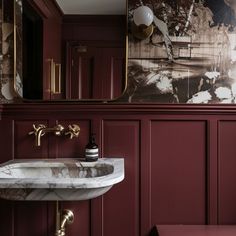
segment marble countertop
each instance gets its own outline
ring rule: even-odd
[[[5,188],[10,189],[32,188],[37,189],[43,188],[46,189],[76,189],[97,188],[111,186],[123,180],[124,178],[124,158],[101,158],[94,162],[84,162],[77,159],[44,159],[12,160],[1,165],[0,166],[0,190]]]

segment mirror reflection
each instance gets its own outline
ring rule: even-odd
[[[112,3],[108,0],[82,0],[78,1],[70,0],[65,1],[61,0],[15,0],[16,48],[15,89],[20,96],[27,99],[41,99],[45,100],[62,99],[86,99],[98,99],[107,100],[114,99],[120,96],[125,88],[126,82],[126,0],[113,0]]]

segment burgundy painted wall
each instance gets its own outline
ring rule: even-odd
[[[64,158],[83,156],[84,147],[87,142],[90,131],[95,132],[100,149],[101,156],[108,157],[125,157],[125,180],[115,186],[104,196],[90,201],[78,202],[63,202],[61,206],[72,209],[75,213],[76,222],[68,228],[68,235],[99,236],[117,235],[122,236],[146,236],[155,224],[185,224],[189,225],[218,224],[236,224],[235,195],[234,185],[236,180],[234,150],[236,111],[233,106],[194,106],[141,104],[137,105],[107,104],[75,104],[71,103],[63,104],[32,104],[14,104],[4,105],[0,125],[0,158],[1,162],[16,158]],[[0,205],[1,209],[0,216],[4,221],[0,222],[1,236],[33,236],[37,227],[37,236],[53,235],[55,227],[53,202],[13,202],[1,200]],[[49,134],[42,138],[43,143],[41,148],[34,148],[34,138],[28,135],[33,123],[43,123],[54,126],[57,121],[65,126],[72,123],[78,123],[81,127],[81,133],[79,138],[72,141],[63,137],[55,137]]]
[[[85,41],[89,40],[94,41],[108,41],[119,42],[123,46],[125,42],[126,28],[126,15],[103,15],[99,16],[93,15],[64,15],[63,19],[62,32],[62,39],[64,42],[69,41],[75,41],[79,40],[81,41],[85,40]]]
[[[126,16],[122,15],[115,16],[113,15],[63,15],[62,36],[62,51],[65,59],[64,62],[64,78],[66,78],[64,82],[66,89],[66,99],[113,99],[119,97],[123,92],[125,85],[125,62],[126,24]],[[81,52],[78,48],[82,46],[87,49]]]
[[[151,189],[150,194],[152,206],[151,209],[151,220],[152,224],[158,223],[163,225],[167,222],[171,224],[206,224],[206,207],[207,183],[206,178],[207,164],[206,147],[207,149],[206,138],[206,121],[202,121],[194,120],[190,121],[174,120],[166,120],[164,116],[162,120],[154,120],[150,121],[151,137],[150,149],[151,159],[151,168],[150,179]]]
[[[85,41],[67,42],[66,71],[65,79],[66,78],[65,86],[66,88],[66,99],[113,99],[119,97],[122,93],[124,89],[125,79],[125,51],[124,46],[117,42],[103,41],[94,41],[89,40]],[[80,51],[81,45],[86,51]]]

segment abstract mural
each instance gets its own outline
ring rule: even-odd
[[[128,85],[125,93],[121,100],[128,102],[144,102],[204,104],[229,103],[236,103],[236,0],[230,0],[154,0],[134,1],[129,0],[129,14],[128,18],[129,27],[128,78]],[[130,30],[133,19],[133,11],[142,4],[151,8],[156,18],[153,34],[149,38],[142,40],[135,38]]]

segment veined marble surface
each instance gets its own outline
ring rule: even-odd
[[[94,162],[84,162],[77,159],[49,159],[13,160],[0,165],[0,197],[5,199],[18,200],[85,200],[97,197],[105,193],[115,184],[121,182],[124,178],[124,159],[120,158],[101,158]]]

